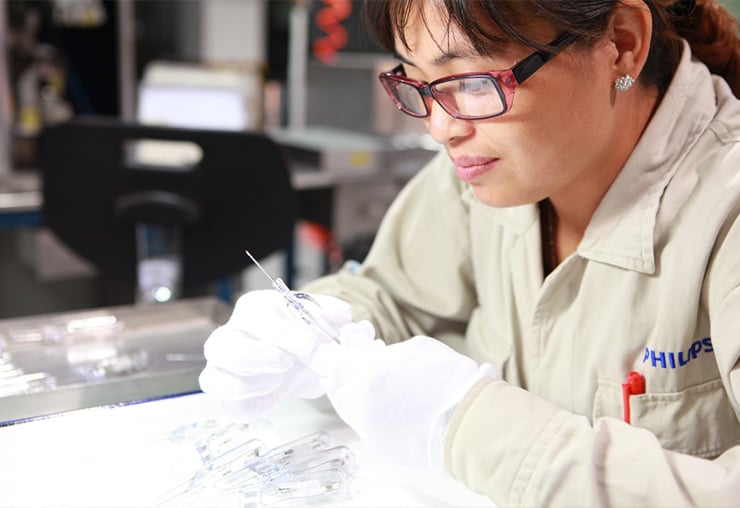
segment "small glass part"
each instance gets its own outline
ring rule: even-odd
[[[103,338],[111,336],[119,332],[123,325],[114,315],[104,314],[48,323],[38,327],[21,328],[8,331],[7,336],[10,343],[15,344],[35,343],[56,344],[61,343],[70,338],[83,337]]]
[[[244,442],[235,444],[220,454],[210,457],[202,463],[202,467],[198,469],[183,483],[171,489],[160,497],[160,505],[168,502],[183,498],[194,498],[213,487],[219,479],[236,473],[244,469],[244,465],[249,463],[265,451],[265,445],[258,439],[251,439]]]
[[[193,440],[209,433],[213,433],[225,427],[214,419],[209,419],[207,420],[197,421],[186,424],[179,425],[169,433],[169,440],[172,442],[181,442],[191,440]]]
[[[247,249],[245,252],[258,268],[271,282],[273,288],[281,294],[286,301],[287,306],[291,309],[300,320],[309,325],[312,325],[323,332],[328,338],[339,344],[339,331],[332,325],[324,320],[318,320],[306,307],[300,300],[309,301],[320,307],[320,305],[307,293],[291,291],[281,278],[274,279],[251,254]]]
[[[6,352],[0,352],[0,397],[32,393],[54,389],[57,385],[57,381],[55,377],[45,372],[36,372],[28,373],[23,369],[14,364],[11,360],[11,355]]]
[[[44,372],[38,372],[25,374],[22,369],[16,369],[13,374],[0,379],[0,397],[40,392],[50,390],[56,387],[56,378]]]
[[[144,350],[139,349],[121,353],[90,362],[83,363],[76,368],[76,372],[82,376],[85,381],[89,383],[98,382],[111,378],[127,376],[144,371],[148,367],[149,363],[148,353]]]
[[[245,442],[250,439],[249,433],[249,426],[245,424],[228,424],[228,425],[212,429],[204,428],[205,432],[198,436],[195,445],[195,449],[203,465],[205,465]]]
[[[341,468],[327,468],[329,469],[308,470],[271,479],[264,484],[255,489],[246,489],[241,492],[240,508],[255,508],[265,506],[286,506],[299,504],[304,505],[337,500],[348,497],[350,493],[350,475]]]

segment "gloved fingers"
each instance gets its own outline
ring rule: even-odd
[[[333,344],[320,348],[314,356],[313,369],[321,375],[323,387],[330,395],[343,387],[353,390],[364,383],[366,376],[377,366],[382,366],[381,349],[371,348],[355,349]]]
[[[318,343],[329,343],[338,338],[341,327],[352,321],[351,308],[345,301],[326,295],[313,295],[294,291],[293,295],[297,303],[303,308],[299,311],[288,307],[290,318],[301,325],[310,327]],[[294,351],[304,359],[310,356],[311,350]],[[292,344],[280,346],[293,351],[296,346]]]
[[[243,317],[248,319],[264,315],[265,310],[272,310],[287,318],[296,315],[287,304],[286,298],[274,289],[250,291],[242,295],[236,302],[232,316],[232,320],[241,321]],[[352,321],[351,306],[339,298],[327,295],[294,292],[293,295],[306,295],[302,298],[296,298],[300,303],[305,305],[308,310],[322,313],[328,322],[338,327]]]
[[[313,399],[324,395],[325,391],[322,386],[319,374],[312,370],[306,367],[298,368],[290,375],[286,376],[286,380],[280,389],[287,397],[297,397],[307,399]]]
[[[318,375],[300,364],[296,364],[291,372],[286,374],[278,385],[272,390],[257,394],[256,390],[250,395],[241,397],[225,398],[217,394],[225,411],[232,419],[248,422],[255,420],[267,413],[284,400],[295,397],[310,399],[317,398],[325,394]],[[204,392],[208,393],[204,387],[203,377],[208,367],[201,373],[201,386]],[[206,385],[210,380],[206,378]]]
[[[411,465],[426,465],[438,455],[437,441],[445,433],[449,413],[465,396],[482,375],[490,375],[490,369],[481,369],[475,361],[455,351],[443,343],[430,337],[418,336],[403,342],[382,347],[346,348],[339,347],[339,361],[335,361],[335,369],[323,381],[328,396],[339,416],[357,432],[371,450]]]
[[[284,374],[260,374],[248,376],[239,375],[208,363],[199,376],[199,383],[201,390],[217,399],[226,400],[244,399],[257,397],[272,393],[279,389],[283,383],[285,378]]]
[[[328,323],[333,327],[338,329],[348,323],[352,322],[352,310],[349,304],[338,298],[326,295],[315,294],[310,295],[314,302],[309,302],[310,306],[309,308],[314,314],[314,310]]]
[[[238,299],[231,317],[226,326],[232,329],[240,330],[255,339],[268,342],[284,350],[303,358],[309,356],[315,348],[319,340],[316,331],[301,320],[294,309],[289,308],[285,299],[276,290],[258,290],[246,293]]]
[[[343,326],[340,330],[340,342],[343,346],[355,348],[369,346],[373,345],[375,338],[375,330],[373,324],[366,320],[349,323]]]
[[[382,348],[386,346],[384,342],[375,338],[375,331],[373,325],[368,321],[362,321],[355,323],[350,323],[343,326],[340,332],[339,339],[341,344],[331,343],[320,345],[309,362],[309,366],[323,377],[331,376],[333,372],[343,364],[349,364],[356,361],[363,362],[362,357],[371,350]]]
[[[323,378],[328,378],[338,367],[344,356],[345,356],[343,347],[334,343],[321,345],[314,354],[309,365],[311,369]]]
[[[277,307],[278,303],[284,302],[284,300],[276,290],[270,289],[258,290],[249,291],[241,295],[237,300],[235,304],[232,318],[248,314],[254,307]]]
[[[221,326],[212,332],[204,345],[204,355],[210,364],[238,374],[271,373],[282,373],[288,371],[294,365],[294,357],[283,350],[266,342],[253,339],[247,334],[227,326]]]
[[[439,389],[435,397],[455,400],[459,394],[461,397],[470,386],[461,386],[461,380],[474,378],[479,379],[479,367],[475,361],[457,352],[437,339],[423,336],[417,336],[402,342],[386,346],[379,340],[372,341],[371,347],[354,348],[340,347],[321,347],[315,355],[314,367],[324,375],[323,384],[328,393],[335,392],[335,399],[352,387],[375,391],[376,387],[367,386],[386,382],[382,373],[407,372],[412,365],[419,371],[419,376],[443,376],[450,381]]]
[[[484,363],[480,365],[479,372],[479,380],[485,377],[490,377],[497,378],[497,373],[496,369],[492,364],[488,363]]]
[[[247,375],[240,375],[213,365],[209,362],[200,374],[199,383],[202,391],[213,396],[218,399],[227,400],[255,398],[270,394],[275,397],[288,396],[307,398],[314,398],[324,394],[319,375],[301,363],[295,363],[291,369],[284,373],[262,373]]]
[[[221,402],[224,412],[233,420],[247,423],[255,421],[273,409],[282,399],[268,395],[263,397],[251,398],[246,401],[242,400],[225,400]]]

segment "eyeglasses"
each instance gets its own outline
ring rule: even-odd
[[[446,76],[429,83],[413,80],[405,76],[402,63],[390,71],[379,74],[379,79],[383,87],[399,110],[411,116],[421,118],[429,116],[431,109],[431,100],[435,100],[447,114],[457,119],[470,120],[486,119],[502,115],[511,109],[515,91],[521,84],[564,48],[576,40],[576,34],[564,34],[547,45],[553,50],[536,52],[520,61],[508,70],[464,73]]]

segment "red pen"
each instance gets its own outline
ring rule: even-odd
[[[622,383],[623,411],[624,420],[627,424],[631,423],[630,404],[630,396],[633,395],[645,394],[645,379],[638,371],[630,371],[627,376],[626,382]]]

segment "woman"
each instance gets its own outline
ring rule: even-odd
[[[608,0],[477,0],[372,0],[366,6],[370,26],[402,64],[380,76],[382,84],[401,111],[421,118],[445,151],[418,174],[394,202],[362,267],[315,281],[307,289],[319,299],[327,322],[309,328],[294,321],[276,292],[251,292],[240,298],[231,321],[208,338],[201,386],[241,419],[256,418],[287,396],[314,397],[326,392],[340,416],[376,451],[405,462],[439,468],[502,506],[611,505],[623,506],[736,505],[740,488],[740,140],[740,48],[734,20],[714,1]],[[441,343],[463,337],[465,357]],[[339,330],[341,346],[326,343],[329,325]]]

